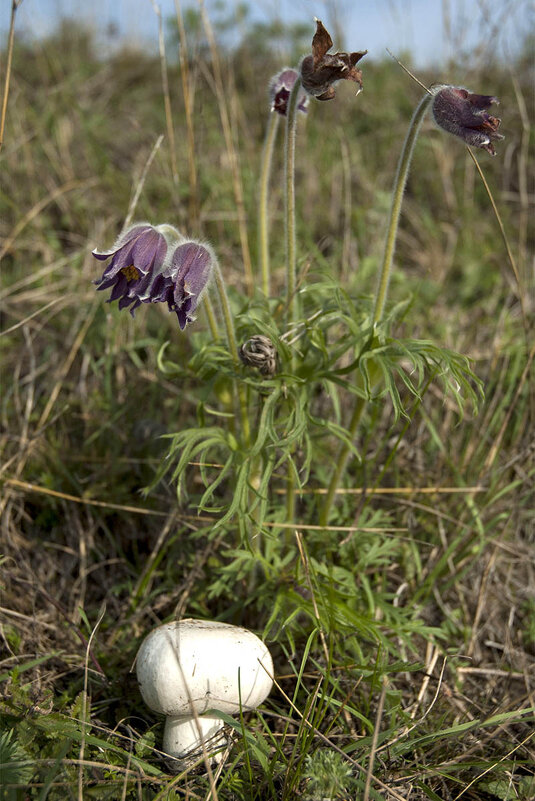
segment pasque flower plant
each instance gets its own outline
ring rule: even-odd
[[[400,155],[394,185],[384,250],[375,296],[373,318],[373,329],[375,334],[383,320],[395,250],[402,203],[415,145],[425,116],[431,104],[435,121],[441,128],[470,144],[485,148],[491,155],[496,155],[490,139],[503,139],[502,135],[496,132],[501,121],[487,114],[485,110],[493,103],[498,103],[498,98],[473,94],[464,89],[441,85],[432,90],[427,90],[415,110]],[[345,468],[351,450],[347,441],[342,444],[329,485],[320,518],[323,523],[327,521],[338,485]],[[365,398],[361,396],[356,399],[348,426],[349,442],[354,439],[365,405]]]
[[[297,110],[303,114],[307,113],[309,101],[309,97],[300,85],[299,72],[294,68],[286,67],[273,76],[269,84],[270,114],[263,151],[260,181],[258,226],[259,230],[259,256],[263,291],[266,296],[270,293],[270,276],[268,238],[268,214],[269,180],[271,169],[273,153],[280,119],[287,116],[289,102],[294,85],[298,84]]]
[[[120,309],[129,307],[132,314],[140,304],[164,302],[176,314],[181,330],[191,323],[213,275],[230,356],[226,368],[218,346],[218,323],[208,295],[206,305],[215,355],[213,364],[207,367],[207,354],[204,350],[197,370],[208,377],[222,371],[234,390],[226,395],[223,419],[230,419],[226,433],[223,425],[196,428],[175,434],[170,455],[179,461],[173,474],[181,487],[190,458],[212,447],[226,453],[218,478],[207,486],[199,507],[215,499],[215,491],[232,473],[235,493],[218,525],[236,514],[242,532],[247,538],[247,521],[258,520],[254,509],[265,506],[274,465],[286,462],[286,521],[292,522],[295,510],[296,456],[310,440],[306,430],[314,416],[309,413],[319,381],[337,393],[341,381],[354,402],[348,422],[321,428],[340,438],[340,452],[334,457],[319,523],[328,524],[334,499],[342,479],[364,409],[383,375],[397,414],[403,413],[394,375],[399,375],[415,397],[421,387],[406,376],[404,363],[410,360],[417,376],[440,366],[440,377],[451,389],[462,385],[463,393],[475,401],[474,376],[463,357],[427,343],[407,339],[398,348],[390,333],[390,312],[385,311],[402,201],[414,147],[425,115],[431,107],[436,125],[466,142],[494,153],[493,142],[503,138],[498,132],[500,121],[487,112],[498,101],[492,96],[474,94],[458,87],[442,85],[427,91],[414,112],[399,158],[383,254],[374,301],[355,330],[355,322],[338,297],[338,307],[306,316],[303,298],[313,296],[315,289],[305,294],[297,280],[295,169],[297,120],[306,109],[309,96],[321,101],[334,99],[336,82],[347,79],[362,89],[362,72],[356,66],[366,51],[329,53],[334,43],[321,21],[317,19],[311,54],[303,57],[299,69],[285,67],[271,80],[269,88],[269,120],[260,186],[259,250],[263,292],[268,297],[270,288],[268,217],[268,187],[278,123],[284,117],[286,292],[275,316],[266,311],[265,327],[259,330],[253,326],[254,310],[240,312],[244,338],[242,348],[237,347],[236,324],[222,274],[211,246],[184,238],[172,226],[140,223],[125,230],[110,251],[94,251],[95,258],[110,261],[97,285],[99,290],[111,289],[110,301],[118,300]],[[318,348],[307,340],[314,325],[318,330],[315,343],[328,341],[330,323],[343,327],[345,319],[348,332],[331,358],[325,345],[327,363],[320,370],[316,362]],[[337,360],[346,355],[351,366],[344,368],[343,379],[337,374]],[[174,463],[171,457],[162,468],[161,475]],[[258,392],[258,406],[251,405]]]

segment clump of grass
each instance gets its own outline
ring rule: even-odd
[[[425,120],[405,193],[387,304],[374,321],[374,303],[396,161],[419,91],[391,61],[364,66],[366,91],[356,100],[342,85],[333,104],[316,104],[298,124],[295,157],[295,284],[287,296],[282,139],[272,155],[269,298],[254,289],[243,268],[244,253],[256,254],[256,196],[269,77],[282,65],[254,48],[221,54],[211,30],[199,27],[186,64],[165,63],[169,96],[161,85],[161,60],[125,51],[99,61],[89,33],[67,26],[37,48],[16,42],[3,152],[10,197],[2,201],[5,270],[2,296],[4,361],[3,450],[2,748],[7,798],[40,797],[287,799],[298,797],[413,798],[529,798],[533,759],[532,667],[534,458],[527,436],[533,417],[530,281],[526,251],[533,234],[523,173],[528,168],[527,68],[519,58],[513,82],[502,70],[485,71],[485,86],[503,99],[506,158],[481,161],[486,187],[472,159]],[[159,752],[161,720],[143,707],[130,667],[143,635],[161,620],[183,616],[215,618],[248,626],[263,635],[274,655],[277,685],[267,704],[235,725],[230,757],[211,777],[198,770],[170,777]],[[90,249],[114,240],[137,196],[136,218],[171,222],[190,235],[207,237],[217,250],[225,287],[197,323],[180,336],[173,316],[151,304],[134,317],[103,305],[90,283],[97,276]],[[238,361],[238,346],[261,333],[278,351],[277,372],[267,375]],[[178,154],[156,144],[172,123]],[[480,87],[476,73],[450,80]],[[265,74],[265,83],[242,80],[247,74]],[[345,470],[335,470],[342,451],[347,451]],[[250,261],[258,285],[262,267]]]

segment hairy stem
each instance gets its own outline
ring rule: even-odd
[[[212,337],[216,342],[219,338],[219,334],[216,315],[210,296],[207,292],[203,296],[203,304],[208,323]]]
[[[399,160],[394,185],[390,215],[384,253],[376,295],[373,322],[378,323],[382,318],[387,296],[400,216],[401,207],[414,148],[424,116],[433,97],[432,93],[426,93],[421,100],[414,112]]]
[[[268,204],[269,180],[271,171],[272,159],[280,115],[275,112],[271,112],[266,134],[262,157],[260,183],[259,222],[259,244],[262,284],[262,288],[265,296],[269,298],[270,292],[269,237],[268,232]]]
[[[296,236],[295,213],[295,148],[296,128],[298,109],[298,98],[301,82],[299,78],[294,83],[288,102],[285,135],[285,220],[287,280],[286,293],[287,306],[286,310],[288,323],[294,323],[298,315],[298,300],[296,296],[297,277],[296,262]]]
[[[395,179],[384,253],[376,292],[373,321],[375,327],[382,319],[386,302],[403,198],[415,144],[426,112],[433,97],[431,93],[427,92],[420,101],[412,117],[399,160]],[[320,524],[327,525],[334,498],[347,464],[351,450],[348,444],[343,443],[340,448],[323,506],[320,513]],[[356,399],[351,418],[347,428],[348,440],[353,441],[367,401],[359,395]]]
[[[327,526],[331,509],[337,490],[346,467],[350,452],[349,446],[344,443],[340,448],[336,461],[334,469],[320,514],[319,519],[320,525]],[[354,440],[357,428],[366,404],[366,400],[362,397],[358,397],[355,404],[350,422],[347,429],[348,439]]]
[[[214,271],[215,285],[219,298],[221,306],[229,350],[237,369],[240,367],[240,361],[236,339],[231,309],[226,289],[219,265],[216,263]],[[247,406],[247,399],[244,385],[238,384],[238,398],[240,410],[243,441],[247,447],[250,442],[250,427]]]
[[[289,325],[294,324],[299,315],[297,294],[296,242],[295,207],[295,147],[298,107],[298,99],[301,82],[299,78],[294,83],[288,102],[285,135],[285,219],[287,280],[286,293],[286,317]],[[292,464],[288,462],[286,493],[286,510],[287,522],[293,521],[295,513],[295,478]],[[295,368],[295,358],[292,356],[292,368]]]

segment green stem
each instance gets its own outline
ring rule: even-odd
[[[344,443],[341,447],[336,461],[334,471],[332,475],[321,511],[319,519],[320,525],[327,526],[331,509],[341,478],[345,470],[350,453],[350,449],[348,445]],[[366,400],[358,396],[347,431],[349,440],[353,441],[355,437],[356,431],[366,404]]]
[[[204,308],[210,330],[213,340],[216,341],[219,339],[219,334],[216,316],[214,308],[212,302],[208,293],[204,293],[203,300]]]
[[[296,294],[297,286],[296,247],[295,202],[295,145],[298,109],[298,101],[301,82],[299,78],[294,83],[288,102],[285,133],[285,221],[287,282],[286,291],[286,317],[288,325],[294,323],[299,318],[298,299]],[[288,463],[286,490],[286,512],[287,522],[292,522],[295,517],[295,479],[292,464]],[[292,372],[295,368],[295,356],[292,356]],[[293,536],[289,528],[289,536]]]
[[[269,261],[268,210],[269,182],[271,171],[272,159],[280,115],[276,112],[271,112],[266,134],[262,157],[260,183],[259,224],[259,243],[262,283],[263,294],[268,298],[270,294],[270,265]]]
[[[373,321],[375,325],[381,321],[386,301],[396,241],[402,202],[415,143],[417,139],[424,116],[433,97],[432,93],[426,93],[421,100],[414,112],[399,160],[394,186],[388,229],[378,287],[376,293],[375,305]]]
[[[426,112],[433,97],[432,93],[426,93],[420,101],[412,117],[399,160],[395,180],[385,247],[376,294],[373,319],[374,326],[378,325],[382,318],[386,302],[403,198],[415,144]],[[340,449],[335,466],[320,515],[320,525],[327,525],[333,502],[343,474],[346,468],[351,449],[347,444],[343,444]],[[353,441],[366,404],[366,399],[358,395],[347,430],[349,440]]]
[[[250,461],[248,481],[249,481],[249,502],[251,521],[251,527],[248,533],[248,542],[251,553],[254,553],[260,556],[262,552],[262,521],[260,513],[260,506],[257,495],[261,483],[262,475],[262,456],[257,456]],[[250,574],[248,585],[250,593],[261,579],[262,571],[259,557]]]
[[[229,301],[220,267],[216,264],[214,272],[215,283],[221,306],[229,350],[233,359],[237,365],[240,363],[234,328],[233,319]]]
[[[296,493],[295,490],[295,480],[292,466],[289,462],[288,466],[286,482],[286,522],[290,523],[295,520]],[[285,530],[285,540],[288,545],[293,541],[294,533],[290,527]]]
[[[288,323],[294,323],[298,316],[298,301],[296,295],[297,280],[296,257],[295,193],[295,145],[299,90],[301,86],[301,82],[299,78],[295,82],[288,101],[285,136],[285,218],[287,285],[287,306],[286,310]]]
[[[239,356],[231,310],[225,285],[219,265],[216,263],[214,271],[215,285],[219,296],[223,317],[229,350],[237,369],[239,368],[241,363]],[[247,406],[247,400],[245,387],[238,383],[238,398],[240,409],[243,440],[247,447],[250,442],[250,427]]]

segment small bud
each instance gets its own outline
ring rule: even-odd
[[[271,378],[277,373],[278,357],[277,351],[271,340],[267,336],[261,335],[255,335],[240,346],[239,354],[242,361],[245,365],[252,367],[257,368],[262,376]]]
[[[357,94],[362,90],[362,72],[354,66],[368,51],[350,53],[340,52],[328,55],[328,51],[333,45],[332,39],[320,20],[316,19],[316,31],[312,41],[312,55],[306,56],[301,63],[301,79],[304,89],[319,100],[329,100],[335,98],[335,90],[333,84],[342,79],[356,82],[359,86]]]
[[[271,79],[269,88],[271,104],[271,110],[276,112],[283,116],[286,116],[289,97],[296,80],[299,75],[298,71],[292,68],[285,68]],[[298,110],[306,114],[309,99],[304,89],[299,89]]]
[[[464,89],[451,86],[438,86],[431,90],[435,95],[432,105],[432,114],[437,125],[448,132],[460,138],[467,144],[485,149],[492,155],[496,155],[492,140],[501,140],[505,137],[497,132],[501,120],[487,113],[487,109],[499,102],[496,97],[473,94]]]

